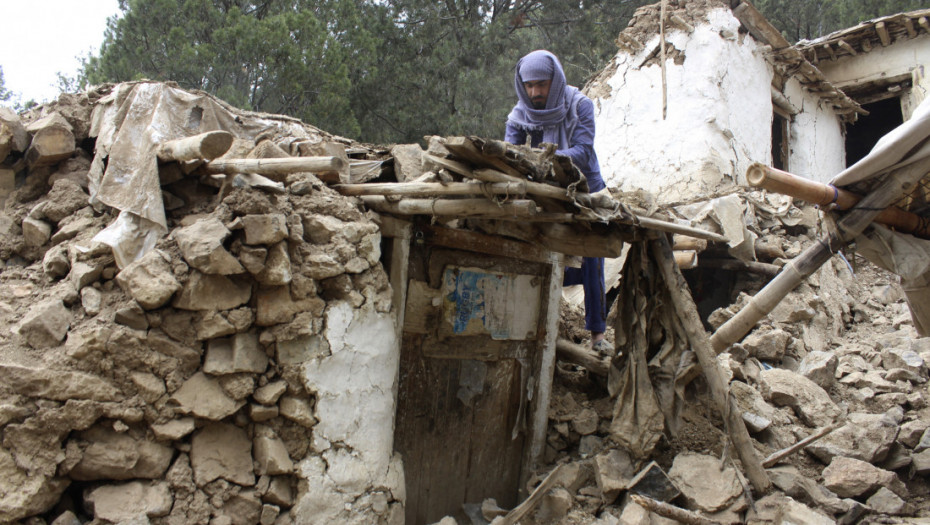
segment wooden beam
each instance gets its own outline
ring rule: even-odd
[[[495,525],[516,525],[542,502],[543,497],[553,488],[555,483],[559,478],[559,473],[565,465],[558,465],[536,488],[529,497],[499,520],[495,518]]]
[[[734,15],[749,32],[754,38],[770,45],[775,50],[779,50],[790,46],[790,44],[778,30],[753,6],[747,2],[741,2],[733,11]]]
[[[918,19],[919,26],[920,25],[926,32],[930,33],[930,22],[926,16],[923,16]]]
[[[692,250],[680,250],[678,251],[673,251],[675,261],[679,269],[692,269],[698,266],[698,256],[696,251]]]
[[[917,32],[914,26],[913,21],[910,17],[905,17],[903,23],[906,30],[909,38],[913,38],[917,36]]]
[[[829,43],[823,43],[822,48],[826,50],[830,57],[831,61],[835,61],[836,60],[836,56],[835,52],[832,47]]]
[[[862,39],[861,44],[862,51],[867,53],[872,51],[872,45],[870,40],[867,37]]]
[[[477,148],[471,140],[466,137],[450,137],[444,142],[444,146],[453,154],[479,166],[495,169],[512,176],[522,178],[522,173],[499,158],[485,155]]]
[[[550,263],[550,252],[538,244],[531,243],[464,230],[425,225],[421,229],[424,241],[429,244],[479,253],[545,264]]]
[[[603,377],[607,377],[609,368],[609,359],[598,355],[595,351],[581,345],[576,344],[566,339],[560,338],[557,341],[557,356],[562,360],[577,365],[581,366],[593,374]]]
[[[333,186],[334,190],[344,195],[351,196],[374,195],[415,197],[450,196],[504,195],[522,197],[526,194],[526,183],[515,182],[511,183],[476,183],[472,182],[450,183],[426,183],[406,182],[400,183],[342,184]]]
[[[851,55],[855,56],[859,54],[851,45],[844,40],[840,39],[837,43],[839,47],[846,51]]]
[[[882,46],[886,47],[891,44],[890,36],[884,21],[880,21],[875,24],[874,28],[880,39]]]
[[[501,203],[497,203],[484,198],[466,199],[406,199],[395,202],[387,200],[384,196],[376,195],[369,195],[360,197],[366,206],[380,212],[392,213],[402,215],[424,215],[435,216],[468,217],[478,216],[487,217],[517,216],[526,217],[534,215],[536,211],[536,203],[531,200],[517,200]]]
[[[717,268],[732,271],[738,271],[759,274],[769,278],[773,278],[781,271],[781,267],[771,264],[752,261],[743,261],[735,259],[722,259],[701,257],[698,263],[698,267]]]
[[[694,31],[694,27],[676,14],[672,14],[669,18],[672,23],[682,29],[690,33]]]
[[[762,462],[763,468],[769,468],[775,465],[784,458],[802,449],[832,432],[837,429],[845,425],[845,421],[839,421],[822,429],[794,444],[770,455]]]
[[[759,495],[767,494],[772,486],[771,482],[761,464],[742,419],[741,411],[733,397],[729,395],[729,391],[707,334],[704,328],[688,286],[678,267],[675,263],[671,246],[665,235],[651,241],[651,251],[658,265],[672,300],[675,311],[685,331],[689,343],[701,366],[711,393],[719,412],[723,416],[730,439],[751,483]]]
[[[254,173],[268,177],[277,182],[283,182],[289,174],[303,172],[307,172],[319,174],[330,173],[336,173],[344,168],[344,161],[337,157],[288,157],[286,158],[243,159],[226,159],[214,160],[206,164],[202,168],[207,174],[221,174]]]

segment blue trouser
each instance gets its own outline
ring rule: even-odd
[[[604,273],[604,258],[584,257],[580,268],[566,268],[563,282],[564,286],[582,284],[584,291],[585,321],[585,328],[589,331],[597,333],[606,332],[606,299]]]

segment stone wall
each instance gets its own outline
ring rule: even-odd
[[[178,524],[403,523],[404,480],[400,458],[392,453],[398,352],[388,279],[380,263],[379,226],[353,200],[334,193],[311,174],[290,175],[282,184],[251,187],[235,183],[217,191],[215,180],[192,173],[177,178],[177,164],[161,164],[169,230],[144,257],[119,269],[109,248],[91,239],[116,218],[115,210],[88,203],[87,176],[91,158],[86,122],[73,114],[88,116],[95,99],[86,95],[41,109],[73,120],[74,146],[67,159],[46,167],[23,165],[24,151],[12,151],[3,166],[18,177],[0,215],[0,322],[6,329],[0,337],[0,522]]]

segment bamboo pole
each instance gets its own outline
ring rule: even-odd
[[[757,455],[742,419],[741,412],[735,400],[729,394],[728,387],[716,359],[716,354],[713,350],[686,282],[675,262],[671,246],[666,236],[661,236],[651,242],[651,248],[671,297],[676,313],[682,324],[690,344],[698,359],[717,407],[724,419],[730,439],[751,483],[758,494],[766,494],[771,488],[772,484]]]
[[[633,502],[647,510],[665,518],[689,525],[720,525],[720,522],[709,519],[694,512],[638,494],[631,494],[630,497]]]
[[[536,203],[531,200],[517,200],[504,203],[497,203],[484,198],[468,199],[406,199],[396,202],[389,201],[383,196],[370,195],[360,197],[366,206],[380,212],[392,213],[402,215],[421,215],[469,217],[473,216],[492,217],[515,216],[532,217],[536,212]]]
[[[254,159],[241,159],[213,160],[204,166],[205,171],[210,174],[254,173],[266,176],[280,182],[285,179],[288,174],[304,172],[317,173],[326,173],[337,172],[344,168],[345,161],[337,157],[329,157],[297,157]]]
[[[677,251],[684,250],[692,250],[698,252],[702,252],[707,249],[708,241],[704,239],[699,239],[688,236],[684,236],[679,234],[675,234],[672,241],[673,249]]]
[[[763,460],[762,467],[769,468],[775,465],[784,458],[804,448],[814,442],[824,437],[835,430],[845,425],[845,422],[838,422],[828,426],[792,445],[772,454]]]
[[[741,339],[754,327],[756,323],[774,309],[789,292],[795,288],[832,256],[834,252],[859,235],[875,218],[883,210],[913,188],[930,168],[930,157],[891,171],[883,184],[863,199],[838,222],[836,234],[820,239],[784,267],[781,272],[751,299],[749,303],[732,318],[718,328],[710,339],[715,351],[720,352]]]
[[[735,259],[726,259],[702,258],[698,262],[698,267],[718,268],[731,271],[741,271],[759,274],[770,278],[774,277],[781,271],[781,267],[776,265],[751,261],[743,261]]]
[[[233,135],[226,131],[213,131],[190,137],[167,141],[160,145],[157,152],[158,160],[165,162],[171,161],[212,160],[218,158],[228,151],[232,144],[234,139]]]
[[[526,184],[517,182],[489,183],[426,183],[407,182],[403,183],[343,184],[332,186],[335,190],[343,195],[350,196],[375,195],[420,197],[443,196],[505,195],[523,197],[526,193]]]
[[[746,178],[750,185],[796,198],[822,206],[834,204],[841,210],[850,209],[863,198],[860,195],[829,185],[807,179],[760,164],[753,164],[747,171]],[[875,218],[875,222],[884,224],[896,230],[930,240],[930,226],[920,216],[897,207],[893,206],[885,209]]]

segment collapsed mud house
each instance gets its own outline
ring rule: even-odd
[[[810,241],[811,213],[764,195],[758,220],[717,201],[710,213],[677,206],[671,213],[724,234],[670,223],[651,217],[656,205],[638,199],[616,209],[585,200],[583,181],[571,167],[545,151],[530,152],[471,137],[433,138],[427,150],[400,145],[389,152],[349,142],[283,116],[242,113],[202,93],[190,93],[164,83],[130,83],[65,97],[17,125],[18,116],[4,113],[0,144],[9,150],[0,173],[10,194],[5,199],[0,284],[3,286],[0,510],[4,521],[79,523],[428,523],[492,496],[508,513],[487,502],[467,520],[558,522],[574,504],[579,523],[657,522],[645,508],[666,499],[722,522],[854,519],[867,510],[888,515],[912,512],[905,503],[929,470],[923,356],[928,354],[898,320],[879,345],[847,348],[832,340],[865,306],[857,310],[843,293],[842,270],[827,264],[811,286],[825,298],[809,295],[774,313],[757,333],[719,356],[713,354],[659,232],[677,232],[724,247],[722,251],[764,253],[768,233],[788,230],[797,242]],[[813,114],[794,118],[812,124],[782,134],[800,154],[788,157],[790,170],[807,153],[821,181],[842,170],[842,161],[814,154],[811,142],[834,144],[841,119],[850,119],[862,108],[851,97],[825,95],[831,82],[791,47],[781,48],[748,3],[670,2],[670,42],[697,36],[699,50],[714,49],[707,65],[730,62],[784,83],[787,104],[769,86],[739,113],[704,89],[717,81],[680,83],[701,87],[715,114],[689,120],[688,138],[704,141],[674,150],[676,172],[630,152],[631,166],[653,174],[701,174],[690,186],[670,182],[660,199],[691,200],[691,192],[718,195],[721,181],[737,181],[753,161],[773,164],[771,141],[763,136],[774,115],[797,106]],[[578,401],[570,392],[553,394],[552,375],[584,373],[555,363],[561,267],[573,262],[559,254],[625,256],[614,330],[623,357],[610,363],[583,355],[570,358],[603,376],[614,399]],[[748,511],[747,480],[713,457],[688,453],[647,461],[694,429],[682,415],[702,366],[707,379],[697,383],[715,424],[726,428],[695,450],[723,457],[729,439],[756,497],[769,495]],[[637,41],[662,27],[657,6],[642,11],[620,39],[619,63],[642,51],[640,74],[655,75],[653,49]],[[834,430],[807,450],[816,460],[788,456],[794,465],[753,457]],[[623,190],[625,171],[611,147],[598,146]],[[686,64],[702,52],[679,54],[669,47],[668,78],[675,78],[674,57]],[[603,120],[625,89],[598,98]],[[611,121],[634,125],[633,115],[599,122],[599,136],[609,135]],[[667,119],[691,104],[678,105],[670,81]],[[559,460],[538,486],[534,468]],[[709,321],[717,327],[736,309],[718,311]],[[781,259],[801,250],[774,246]]]

